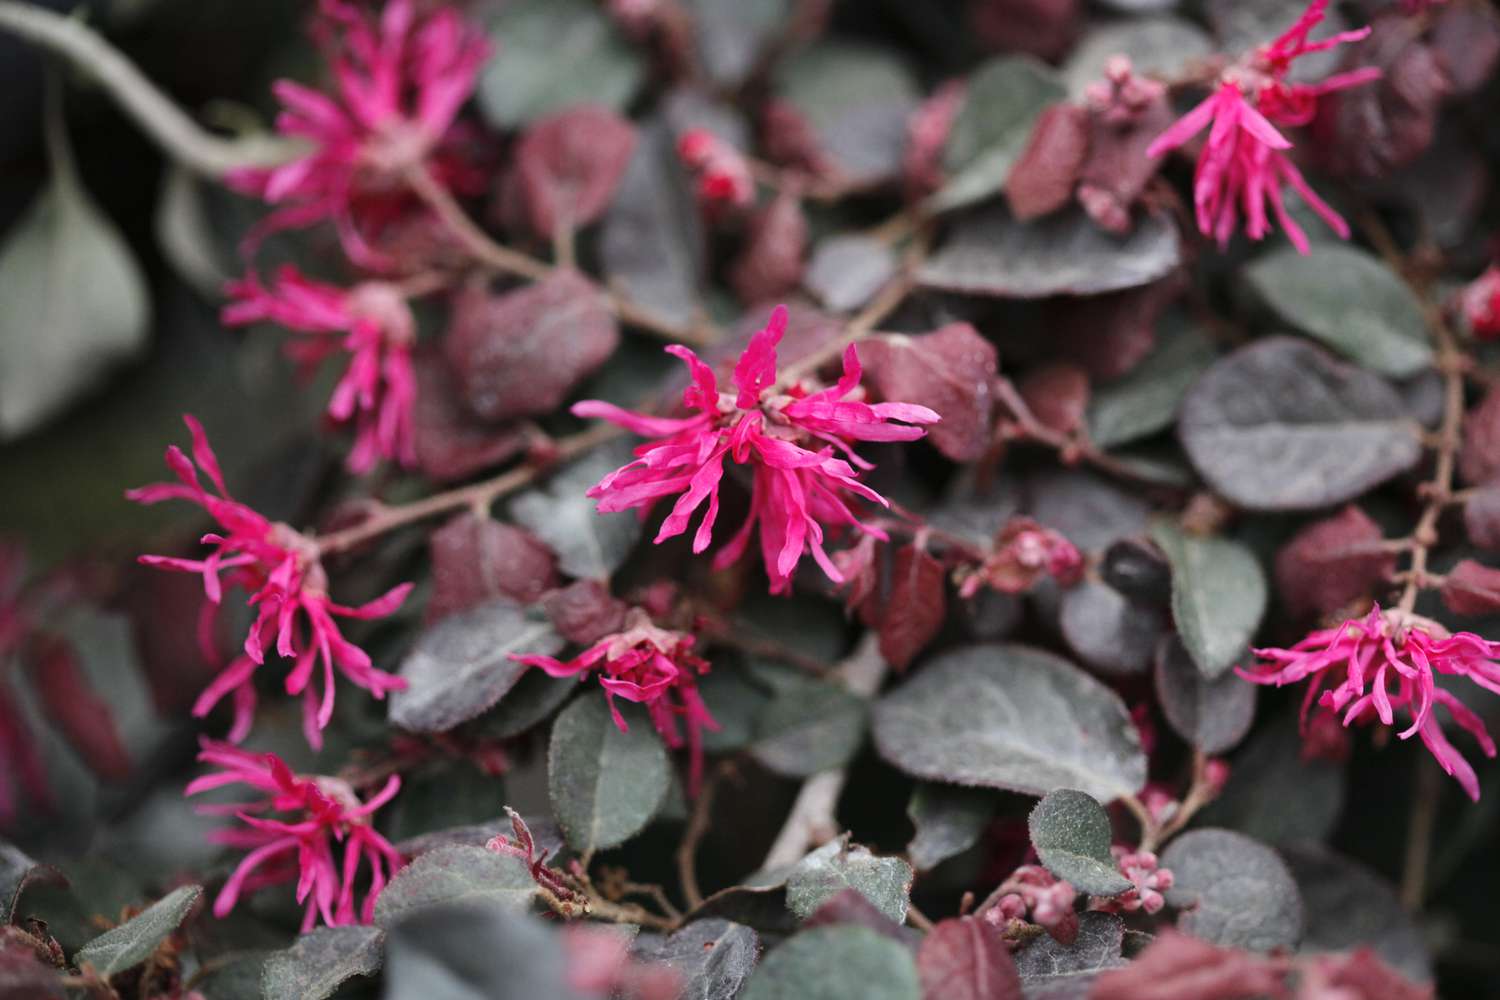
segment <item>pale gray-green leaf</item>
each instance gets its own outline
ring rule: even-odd
[[[178,888],[126,922],[109,930],[85,944],[74,957],[74,964],[92,966],[98,974],[106,979],[134,967],[149,958],[163,941],[176,931],[202,893],[202,885],[189,885]]]
[[[923,782],[917,785],[907,806],[907,813],[915,829],[915,834],[907,847],[907,856],[918,871],[926,871],[974,846],[995,812],[998,795],[990,790]]]
[[[865,304],[896,271],[897,261],[895,253],[888,243],[873,237],[856,234],[838,234],[820,241],[815,248],[803,278],[804,284],[821,302],[826,309],[835,312],[851,311]]]
[[[1343,856],[1316,845],[1304,843],[1282,848],[1282,853],[1298,885],[1303,900],[1306,925],[1300,949],[1303,953],[1345,952],[1367,945],[1398,972],[1420,984],[1432,981],[1432,960],[1422,933],[1390,883],[1372,871]]]
[[[1086,1000],[1094,979],[1100,972],[1128,964],[1122,956],[1124,925],[1120,917],[1102,912],[1085,912],[1080,914],[1078,935],[1071,944],[1065,946],[1049,935],[1040,935],[1015,955],[1016,966],[1025,990],[1026,1000]]]
[[[840,924],[799,932],[766,955],[741,996],[741,1000],[855,1000],[921,1000],[921,990],[913,953],[903,945],[870,928]]]
[[[1274,850],[1242,834],[1220,829],[1189,830],[1171,842],[1161,857],[1161,866],[1173,870],[1174,885],[1166,894],[1169,905],[1181,911],[1177,925],[1186,932],[1214,944],[1263,952],[1295,947],[1302,938],[1304,916],[1300,893],[1286,864]]]
[[[399,871],[378,897],[374,914],[374,924],[388,929],[411,914],[431,908],[444,908],[457,904],[490,904],[518,910],[528,907],[536,895],[536,885],[524,861],[519,858],[490,851],[480,846],[437,847],[422,854]]]
[[[799,920],[807,920],[824,902],[846,889],[853,888],[868,900],[886,917],[898,924],[905,922],[914,875],[912,867],[901,858],[876,856],[863,846],[849,844],[847,834],[809,853],[797,864],[787,878],[787,905]]]
[[[934,659],[921,672],[878,702],[874,714],[874,738],[881,756],[908,773],[930,780],[1007,789],[1040,796],[1058,788],[1077,788],[1104,802],[1136,792],[1146,781],[1146,765],[1137,730],[1118,695],[1068,661],[1045,651],[1020,645],[990,644],[958,648]]]
[[[1102,806],[1090,795],[1071,789],[1059,789],[1044,796],[1027,818],[1031,841],[1045,867],[1056,876],[1071,883],[1078,889],[1091,895],[1114,896],[1131,888],[1131,883],[1121,873],[1110,852],[1112,838],[1110,821]]]
[[[261,975],[261,989],[264,1000],[322,1000],[333,995],[340,985],[351,978],[374,975],[380,969],[384,954],[385,931],[375,926],[355,924],[335,927],[319,927],[299,937],[290,948],[271,954],[265,961]]]
[[[751,753],[761,764],[785,777],[803,777],[846,764],[858,751],[863,742],[867,722],[868,706],[866,701],[839,684],[807,677],[786,671],[777,671],[779,682],[771,699],[756,718]]]
[[[1095,387],[1090,398],[1088,413],[1089,437],[1097,447],[1109,449],[1147,437],[1173,425],[1182,400],[1193,383],[1217,356],[1213,346],[1198,328],[1177,314],[1170,314],[1160,325],[1157,344],[1150,354],[1125,376]]]
[[[715,84],[731,89],[741,85],[758,63],[767,44],[776,38],[788,15],[790,0],[686,0],[685,7],[691,12],[698,54],[707,75]]]
[[[749,927],[719,918],[711,918],[692,922],[669,935],[643,931],[634,942],[633,951],[640,960],[668,965],[677,971],[683,981],[677,1000],[734,1000],[751,974],[759,957],[760,943],[758,935]]]
[[[1166,555],[1172,571],[1172,615],[1184,645],[1206,678],[1216,679],[1230,669],[1244,654],[1264,614],[1267,600],[1267,583],[1262,569],[1252,550],[1230,539],[1188,535],[1164,518],[1152,524],[1152,538]]]
[[[620,732],[601,693],[591,689],[566,708],[554,722],[548,757],[548,786],[554,814],[569,844],[581,852],[614,847],[639,832],[657,812],[666,797],[672,775],[666,751],[644,712],[618,698],[615,702],[629,722],[629,732]]]
[[[1218,755],[1234,747],[1247,733],[1253,720],[1257,686],[1228,671],[1212,681],[1205,677],[1177,637],[1165,638],[1156,654],[1154,678],[1158,701],[1169,724],[1180,736],[1203,753]]]
[[[1263,726],[1231,760],[1231,777],[1223,793],[1198,815],[1204,824],[1231,828],[1277,846],[1304,841],[1319,841],[1329,837],[1337,823],[1347,794],[1343,764],[1323,759],[1303,760],[1295,710]]]
[[[556,554],[561,571],[575,578],[605,580],[623,563],[642,533],[642,521],[631,511],[602,514],[596,510],[596,501],[586,494],[605,475],[633,459],[630,441],[617,441],[591,451],[553,476],[547,485],[520,495],[511,502],[510,511],[515,520],[545,542]]]

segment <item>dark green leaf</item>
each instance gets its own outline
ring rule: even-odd
[[[839,925],[813,928],[793,936],[767,955],[741,995],[741,1000],[870,1000],[920,1000],[921,994],[914,958],[907,948],[871,929],[859,926]]]
[[[1263,616],[1267,600],[1266,578],[1253,551],[1229,539],[1188,535],[1164,518],[1154,523],[1151,536],[1166,555],[1172,571],[1172,615],[1184,645],[1203,674],[1210,680],[1220,677],[1243,656]]]
[[[631,725],[628,732],[620,732],[601,693],[589,691],[564,710],[554,722],[548,757],[548,785],[553,811],[570,845],[583,852],[616,846],[638,833],[657,812],[667,795],[672,774],[666,752],[644,712],[620,700],[615,701]]]
[[[7,924],[15,921],[20,900],[27,886],[33,883],[49,883],[55,885],[67,885],[67,880],[58,869],[35,861],[14,845],[0,840],[0,918],[0,925]]]
[[[685,6],[692,14],[698,53],[708,77],[716,84],[726,88],[734,88],[743,84],[760,59],[767,44],[773,41],[785,23],[790,7],[788,0],[687,0]]]
[[[1093,388],[1088,413],[1089,437],[1100,448],[1113,448],[1154,434],[1174,424],[1180,403],[1192,384],[1213,361],[1216,353],[1210,341],[1196,327],[1172,313],[1161,325],[1157,347],[1126,376]]]
[[[527,908],[535,896],[536,886],[524,861],[518,858],[493,852],[479,846],[452,846],[436,848],[420,855],[397,873],[377,899],[373,923],[387,930],[416,912],[458,904],[491,904],[517,910]]]
[[[356,977],[373,975],[380,969],[384,955],[385,931],[377,927],[356,924],[336,927],[320,927],[300,936],[290,948],[273,954],[266,959],[262,970],[261,987],[264,1000],[324,1000],[332,995],[344,981]]]
[[[190,885],[181,887],[156,902],[136,916],[85,944],[74,957],[74,963],[80,966],[90,965],[103,977],[108,978],[142,963],[153,954],[161,943],[177,930],[202,892],[202,886]]]
[[[1086,911],[1080,915],[1078,937],[1070,944],[1065,946],[1049,935],[1040,935],[1016,954],[1016,964],[1026,991],[1027,1000],[1086,1000],[1094,979],[1099,972],[1127,964],[1121,953],[1124,931],[1123,923],[1117,915]]]
[[[634,512],[598,513],[595,501],[585,494],[605,475],[633,459],[630,442],[620,441],[595,449],[553,476],[547,485],[520,495],[511,502],[511,512],[516,521],[541,539],[557,554],[559,569],[572,577],[605,580],[622,564],[639,538],[643,527]]]
[[[785,670],[761,672],[776,677],[774,695],[757,717],[751,753],[764,766],[786,777],[803,777],[846,764],[860,748],[864,737],[868,709],[866,701],[839,684],[807,677]]]
[[[1157,608],[1131,600],[1105,582],[1086,580],[1062,592],[1058,612],[1058,625],[1064,639],[1073,653],[1085,664],[1103,674],[1136,674],[1146,671],[1165,625],[1164,616]]]
[[[873,904],[885,917],[898,924],[904,923],[910,902],[910,892],[914,876],[911,866],[900,858],[876,856],[863,846],[850,844],[846,834],[806,855],[787,877],[787,905],[799,919],[806,920],[826,901],[846,889],[853,888]]]
[[[668,935],[644,932],[637,937],[632,950],[641,961],[670,965],[682,977],[681,1000],[733,1000],[753,971],[760,951],[759,937],[751,928],[722,919],[715,918],[696,921]]]
[[[714,669],[698,682],[699,693],[721,727],[716,731],[706,730],[702,733],[705,751],[715,753],[735,751],[749,745],[755,738],[755,725],[761,713],[770,703],[772,695],[765,687],[752,681],[746,671],[731,664],[723,653],[714,651]]]
[[[811,127],[822,152],[831,157],[839,170],[856,183],[875,183],[897,174],[906,142],[906,121],[920,98],[915,79],[901,58],[889,51],[868,45],[839,42],[821,42],[795,51],[776,66],[773,87],[777,97],[789,103]]]
[[[1309,510],[1346,501],[1418,463],[1423,452],[1417,424],[1409,418],[1397,393],[1375,374],[1338,361],[1315,346],[1296,338],[1277,337],[1257,341],[1216,362],[1192,387],[1180,408],[1179,435],[1196,469],[1211,486],[1235,504],[1255,510]]]
[[[997,796],[989,790],[922,782],[917,785],[908,804],[907,813],[915,828],[915,834],[907,847],[907,856],[918,871],[927,871],[975,845],[995,812]]]
[[[1166,893],[1168,904],[1181,911],[1177,925],[1186,932],[1219,946],[1264,951],[1296,947],[1303,933],[1303,908],[1298,888],[1283,860],[1270,848],[1240,833],[1219,829],[1190,830],[1171,842],[1161,857],[1161,866],[1174,872],[1174,886]]]
[[[386,833],[392,840],[401,841],[443,830],[488,822],[501,815],[506,802],[504,777],[483,772],[476,764],[468,760],[450,759],[404,774],[400,794],[382,813]]]
[[[873,734],[882,757],[909,773],[932,780],[1007,789],[1039,796],[1058,788],[1076,787],[1105,802],[1135,792],[1145,783],[1146,766],[1137,731],[1123,703],[1115,693],[1061,657],[1027,646],[997,644],[962,647],[934,659],[917,675],[876,704]]]
[[[1318,245],[1309,257],[1288,246],[1280,247],[1253,262],[1245,271],[1250,285],[1279,317],[1363,366],[1395,378],[1413,376],[1433,363],[1420,302],[1403,281],[1369,253],[1342,243]]]
[[[1431,982],[1433,974],[1431,958],[1421,931],[1400,901],[1393,886],[1369,869],[1340,855],[1311,844],[1298,844],[1281,850],[1299,887],[1303,901],[1306,925],[1300,949],[1303,953],[1346,952],[1365,945],[1375,950],[1384,961],[1405,976],[1419,983]]]
[[[567,962],[557,934],[541,922],[504,907],[473,903],[428,909],[407,915],[389,931],[384,996],[388,1000],[542,1000],[579,1000],[580,995],[567,984]]]
[[[1256,686],[1233,673],[1226,673],[1213,680],[1205,678],[1178,638],[1170,637],[1163,641],[1156,656],[1155,687],[1163,713],[1174,730],[1197,749],[1208,754],[1221,754],[1238,744],[1248,731],[1254,716]]]
[[[1206,807],[1199,817],[1206,824],[1231,828],[1278,846],[1301,841],[1321,841],[1330,835],[1342,810],[1346,792],[1342,765],[1325,759],[1303,760],[1297,720],[1294,712],[1262,728],[1233,758],[1230,780],[1221,796]]]
[[[815,248],[803,279],[806,286],[828,310],[836,312],[851,311],[865,304],[896,271],[897,263],[895,252],[886,242],[873,237],[854,234],[839,234],[820,241]]]
[[[495,708],[480,718],[474,726],[487,737],[497,739],[509,739],[528,731],[562,705],[571,693],[577,689],[578,681],[572,678],[553,678],[539,670],[527,670]]]
[[[555,654],[564,643],[545,618],[530,615],[526,609],[506,599],[498,599],[446,618],[424,631],[402,664],[398,674],[407,681],[408,687],[391,695],[390,723],[413,732],[443,732],[480,715],[497,703],[529,668],[512,659],[512,654]]]
[[[1032,844],[1044,866],[1054,875],[1071,883],[1078,889],[1091,895],[1114,896],[1131,888],[1131,883],[1121,873],[1110,852],[1112,837],[1109,817],[1097,801],[1085,793],[1069,789],[1059,789],[1045,795],[1029,815],[1028,827]]]

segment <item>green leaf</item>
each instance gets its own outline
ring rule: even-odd
[[[761,674],[774,676],[775,694],[756,719],[752,755],[764,766],[785,777],[806,777],[821,771],[843,766],[857,753],[864,740],[868,709],[867,702],[840,684],[803,676],[788,670],[765,670]]]
[[[846,834],[808,854],[793,869],[787,878],[787,906],[801,920],[806,920],[826,901],[846,889],[853,888],[871,902],[883,915],[899,925],[905,921],[914,875],[912,867],[901,858],[876,856],[863,846],[850,844]]]
[[[1030,138],[1039,115],[1049,104],[1062,100],[1067,94],[1053,71],[1033,58],[1022,56],[998,56],[986,62],[969,77],[966,97],[943,150],[943,162],[950,179],[928,202],[930,211],[942,212],[981,201],[1000,190]]]
[[[616,846],[639,832],[657,812],[666,797],[672,779],[667,754],[644,712],[617,699],[616,703],[631,724],[628,732],[619,731],[601,692],[590,690],[567,707],[554,722],[548,757],[548,787],[554,813],[570,846],[584,852]]]
[[[413,732],[444,732],[489,710],[515,685],[529,667],[512,659],[512,654],[535,653],[545,655],[556,653],[564,643],[545,618],[532,616],[523,607],[507,599],[498,599],[450,616],[422,632],[398,671],[408,688],[392,693],[389,714],[391,724]]]
[[[203,891],[201,886],[189,885],[178,888],[126,922],[89,941],[74,955],[74,963],[80,966],[91,965],[101,976],[108,978],[144,962],[181,924]]]
[[[473,724],[476,731],[491,739],[511,739],[529,730],[559,708],[577,688],[578,682],[573,678],[554,678],[539,670],[527,670],[496,706]]]
[[[1016,967],[1029,996],[1051,1000],[1070,1000],[1087,997],[1094,978],[1102,971],[1127,964],[1122,955],[1124,924],[1119,916],[1099,912],[1084,912],[1079,915],[1078,935],[1069,945],[1063,945],[1050,935],[1040,935],[1015,955]]]
[[[1221,676],[1243,656],[1266,610],[1267,582],[1255,554],[1239,543],[1223,538],[1188,535],[1163,518],[1152,525],[1151,536],[1166,555],[1172,571],[1172,614],[1184,645],[1204,675],[1211,680]]]
[[[1163,713],[1174,730],[1197,749],[1208,754],[1221,754],[1238,744],[1248,731],[1253,720],[1257,686],[1230,672],[1211,680],[1201,673],[1179,639],[1171,636],[1163,642],[1157,652],[1155,664],[1155,688]]]
[[[15,846],[5,841],[0,841],[0,919],[0,925],[15,922],[17,915],[16,911],[25,890],[31,883],[48,883],[61,886],[67,884],[67,880],[57,868],[37,862]]]
[[[678,996],[698,1000],[732,1000],[752,973],[759,956],[760,940],[752,928],[723,919],[712,918],[694,921],[669,935],[643,932],[638,936],[632,949],[635,956],[643,961],[668,965],[682,977],[682,986]]]
[[[729,90],[739,87],[756,67],[767,45],[775,40],[789,13],[789,0],[686,0],[684,6],[691,12],[698,55],[709,78],[720,87]]]
[[[517,127],[573,104],[593,103],[621,111],[639,88],[645,70],[637,51],[623,39],[601,9],[587,0],[518,0],[504,5],[490,20],[489,32],[496,48],[480,76],[477,94],[480,108],[489,123],[504,130]]]
[[[1389,965],[1416,983],[1428,983],[1433,979],[1432,959],[1421,931],[1389,882],[1364,866],[1315,844],[1303,843],[1281,849],[1303,898],[1306,927],[1299,951],[1303,953],[1342,953],[1364,946],[1370,947]]]
[[[586,492],[607,474],[633,459],[631,442],[617,441],[593,450],[554,475],[546,486],[521,494],[510,503],[512,518],[536,535],[557,554],[559,568],[568,576],[606,581],[628,556],[642,533],[642,521],[631,511],[601,514]]]
[[[385,931],[377,927],[356,924],[336,927],[320,927],[300,936],[290,948],[270,955],[265,961],[261,976],[261,989],[264,1000],[324,1000],[332,995],[343,982],[355,977],[373,975],[381,968],[384,953]]]
[[[1110,851],[1112,836],[1109,817],[1097,801],[1085,793],[1069,789],[1060,789],[1047,794],[1030,813],[1028,823],[1030,838],[1044,866],[1054,875],[1071,883],[1078,889],[1091,895],[1114,896],[1131,888],[1131,883],[1121,873]]]
[[[965,785],[979,785],[1041,795],[1059,788],[1077,788],[1104,802],[1136,792],[1146,781],[1146,764],[1136,728],[1118,695],[1065,659],[1039,649],[1019,645],[997,644],[962,647],[935,658],[917,675],[876,703],[873,734],[880,754],[897,767],[920,778]]]
[[[420,855],[399,871],[378,897],[374,914],[374,925],[388,929],[414,912],[457,904],[492,904],[516,910],[527,908],[536,894],[536,885],[524,861],[517,857],[497,853],[478,846],[452,846],[435,848]]]
[[[1322,840],[1330,836],[1340,816],[1347,793],[1343,765],[1326,759],[1302,760],[1297,715],[1293,712],[1271,720],[1233,758],[1230,780],[1223,793],[1198,815],[1204,824],[1231,828],[1275,845]]]
[[[1391,377],[1405,378],[1430,367],[1433,359],[1420,302],[1402,280],[1368,252],[1341,243],[1318,245],[1310,256],[1304,256],[1290,246],[1278,248],[1247,266],[1246,277],[1253,289],[1279,317],[1361,365]]]
[[[976,844],[995,811],[997,796],[991,790],[966,788],[922,781],[914,790],[907,807],[907,813],[915,828],[915,834],[907,847],[907,856],[918,871],[928,871],[947,859],[954,857]]]
[[[729,657],[728,651],[715,650],[713,670],[698,682],[699,693],[720,727],[717,731],[705,730],[702,734],[704,749],[711,753],[731,752],[744,748],[754,741],[756,723],[761,713],[770,703],[772,695],[765,687],[752,681],[746,670],[738,668]]]
[[[47,102],[46,129],[52,172],[48,185],[9,231],[0,250],[0,440],[17,437],[47,421],[121,363],[135,357],[146,346],[150,306],[145,278],[129,247],[116,227],[96,208],[77,175],[56,100]]]
[[[1177,925],[1186,932],[1214,944],[1263,952],[1295,947],[1303,936],[1303,909],[1300,894],[1288,868],[1274,850],[1242,834],[1220,829],[1191,830],[1172,841],[1161,857],[1161,866],[1174,872],[1174,885],[1166,894],[1169,905],[1182,911]]]
[[[906,143],[906,121],[919,102],[917,82],[903,59],[892,51],[870,45],[841,42],[820,42],[798,49],[777,63],[773,83],[776,96],[796,109],[809,123],[820,147],[854,183],[875,183],[895,176],[899,171]]]
[[[471,903],[427,909],[407,915],[389,931],[383,995],[388,1000],[554,1000],[575,1000],[580,995],[567,985],[568,960],[557,931],[542,921],[502,906]]]
[[[921,992],[914,958],[907,947],[867,927],[846,925],[820,927],[798,933],[770,952],[752,977],[739,1000],[854,1000],[920,1000]]]
[[[1173,425],[1182,400],[1193,383],[1214,360],[1216,353],[1212,344],[1199,329],[1177,314],[1169,314],[1159,329],[1157,346],[1133,370],[1123,377],[1096,387],[1091,396],[1088,413],[1089,437],[1097,447],[1109,449],[1147,437]]]

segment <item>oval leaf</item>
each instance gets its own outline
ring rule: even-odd
[[[569,844],[582,852],[617,846],[641,830],[658,811],[672,782],[667,752],[643,713],[616,700],[631,724],[628,733],[619,730],[603,697],[590,690],[561,713],[553,726],[548,758],[548,787],[554,814]]]
[[[380,969],[383,960],[385,933],[381,928],[364,925],[347,925],[335,927],[320,927],[300,936],[290,948],[273,954],[266,959],[261,976],[261,989],[264,1000],[324,1000],[333,994],[343,982],[355,977],[372,975]]]
[[[980,918],[971,916],[941,921],[923,938],[918,949],[917,962],[924,1000],[1022,1000],[1022,984],[1008,945],[1000,928]]]
[[[600,515],[593,499],[585,495],[601,478],[633,458],[629,442],[619,441],[595,450],[554,475],[547,486],[524,493],[512,500],[510,511],[515,520],[545,542],[557,555],[559,568],[568,575],[583,579],[607,580],[631,552],[642,531],[642,521],[629,511]]]
[[[387,929],[413,913],[431,908],[446,908],[456,904],[476,903],[496,905],[518,910],[526,908],[535,896],[536,885],[524,861],[514,856],[500,854],[481,847],[464,845],[440,847],[425,852],[403,868],[383,890],[377,900],[374,915],[374,924]]]
[[[799,862],[787,877],[787,905],[799,919],[806,920],[824,903],[846,889],[854,888],[887,918],[897,924],[905,922],[914,875],[912,867],[900,858],[876,856],[863,846],[849,844],[847,834],[810,853]]]
[[[916,787],[908,804],[907,813],[915,828],[915,835],[907,846],[907,856],[918,871],[930,870],[942,862],[967,850],[976,844],[995,811],[997,796],[993,791],[923,782]]]
[[[80,966],[90,965],[105,979],[130,969],[148,959],[156,950],[181,924],[202,893],[202,886],[189,885],[178,888],[126,922],[89,941],[74,955],[74,963]]]
[[[741,1000],[848,1000],[855,991],[862,1000],[920,1000],[921,992],[915,962],[908,948],[873,930],[860,926],[839,925],[819,927],[794,935],[767,955],[741,995]]]
[[[1367,945],[1398,972],[1419,983],[1430,982],[1433,974],[1431,958],[1422,933],[1388,882],[1362,865],[1314,844],[1298,844],[1282,851],[1297,883],[1304,903],[1306,926],[1300,949],[1304,952],[1346,952]]]
[[[1094,979],[1100,972],[1125,965],[1127,961],[1122,956],[1124,925],[1119,916],[1099,912],[1085,912],[1079,915],[1078,935],[1071,944],[1064,945],[1049,935],[1040,935],[1018,953],[1014,959],[1030,1000],[1073,1000],[1087,996]]]
[[[1220,829],[1202,829],[1186,832],[1171,843],[1161,857],[1161,866],[1174,872],[1174,885],[1166,894],[1169,905],[1182,911],[1177,924],[1186,932],[1216,945],[1260,951],[1295,947],[1303,935],[1303,910],[1300,894],[1288,868],[1274,850],[1242,834]]]
[[[1247,547],[1228,539],[1188,535],[1166,520],[1154,522],[1151,535],[1168,559],[1172,573],[1172,615],[1186,649],[1205,676],[1211,680],[1223,675],[1245,652],[1263,616],[1267,600],[1266,579],[1257,558]]]
[[[760,952],[760,939],[752,928],[723,919],[712,918],[696,921],[669,935],[644,932],[637,937],[633,947],[634,955],[643,961],[668,965],[677,971],[683,982],[678,996],[695,1000],[734,1000],[754,969]]]
[[[1030,813],[1027,823],[1031,840],[1044,866],[1054,875],[1071,883],[1078,889],[1091,895],[1112,896],[1128,890],[1132,884],[1121,873],[1110,851],[1112,836],[1109,817],[1097,801],[1085,793],[1069,789],[1060,789],[1047,794]]]
[[[1204,677],[1180,641],[1173,636],[1164,640],[1157,654],[1155,669],[1155,689],[1164,714],[1174,730],[1197,749],[1208,754],[1221,754],[1239,743],[1248,731],[1253,720],[1257,687],[1229,672],[1212,681]]]
[[[756,718],[751,754],[764,766],[785,777],[806,777],[821,771],[843,766],[857,753],[864,740],[868,709],[867,702],[839,684],[777,671],[774,685],[777,692]]]
[[[1139,364],[1123,377],[1093,388],[1088,411],[1089,438],[1100,448],[1112,448],[1147,437],[1170,426],[1176,418],[1178,409],[1189,388],[1215,358],[1214,347],[1198,328],[1174,314],[1169,314],[1162,324],[1157,345]]]
[[[906,772],[931,780],[999,788],[1041,795],[1059,788],[1077,788],[1105,802],[1135,792],[1145,783],[1146,765],[1136,729],[1118,695],[1064,659],[1026,646],[997,644],[964,647],[934,659],[920,674],[876,704],[873,735],[881,755]]]

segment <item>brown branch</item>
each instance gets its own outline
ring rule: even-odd
[[[679,879],[688,910],[693,911],[703,904],[704,898],[701,892],[696,870],[696,857],[698,848],[709,829],[713,803],[719,781],[728,776],[732,769],[732,764],[726,761],[705,781],[696,800],[675,856]]]

